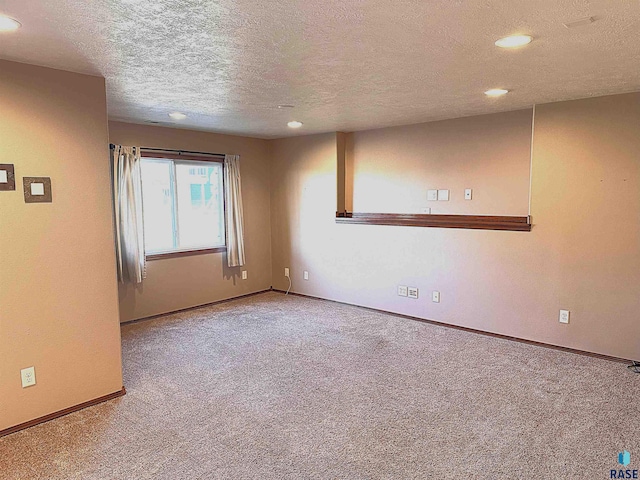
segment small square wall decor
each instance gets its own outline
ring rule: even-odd
[[[24,177],[23,180],[24,193],[25,203],[52,203],[52,196],[51,181],[50,177]]]
[[[14,165],[10,164],[0,164],[0,191],[11,191],[15,190],[15,180]]]

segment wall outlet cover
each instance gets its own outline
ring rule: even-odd
[[[427,200],[430,201],[437,201],[438,199],[438,190],[427,190]]]
[[[414,299],[418,299],[418,288],[416,287],[408,287],[408,297]]]
[[[465,189],[465,191],[464,196],[465,200],[472,200],[472,189],[468,188],[469,189]]]
[[[398,296],[407,297],[408,295],[408,287],[406,286],[398,286],[397,288],[397,292]]]
[[[559,315],[559,322],[561,323],[568,324],[570,319],[570,311],[568,310],[560,310]]]
[[[437,193],[437,200],[440,201],[449,201],[449,190],[438,190]]]
[[[440,292],[438,291],[433,291],[432,294],[432,302],[436,303],[440,303]]]
[[[309,280],[309,275],[308,271],[304,271],[303,274],[304,281],[305,280]]]
[[[33,366],[21,370],[21,375],[22,389],[36,384],[35,369]]]
[[[421,213],[424,214],[431,214],[431,208],[429,207],[425,207],[421,208]]]
[[[285,267],[284,270],[284,275],[285,277],[289,277],[290,275],[289,268]]]
[[[248,278],[248,274],[246,270],[244,271],[242,271],[242,279],[245,280]]]

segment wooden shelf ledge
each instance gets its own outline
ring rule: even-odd
[[[336,217],[336,223],[347,224],[402,226],[473,229],[519,231],[531,231],[531,226],[530,216],[496,216],[474,215],[451,215],[429,214],[403,214],[379,213],[337,212]]]

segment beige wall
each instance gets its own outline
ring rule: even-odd
[[[293,291],[562,346],[628,358],[640,359],[640,337],[637,329],[640,306],[640,138],[640,93],[537,106],[536,110],[532,176],[531,210],[534,226],[532,232],[511,232],[335,224],[336,170],[336,137],[332,134],[274,140],[271,202],[274,288],[285,289],[288,285],[282,268],[291,267]],[[415,211],[429,188],[475,189],[472,202],[435,203],[434,213],[526,214],[529,191],[524,170],[531,144],[526,132],[528,111],[354,133],[354,211]],[[412,300],[396,296],[396,285],[419,286],[421,299]],[[558,309],[571,310],[571,324],[558,324]],[[441,291],[441,304],[429,300],[432,289]],[[309,281],[302,280],[302,270],[309,270]]]
[[[121,361],[110,193],[105,87],[103,79],[4,61],[0,61],[0,163],[15,163],[17,191],[0,191],[0,430],[122,389]],[[24,204],[22,188],[22,176],[50,176],[52,180],[53,204]],[[37,385],[21,389],[20,369],[35,365]]]
[[[147,278],[140,287],[120,285],[119,292],[121,322],[213,302],[271,288],[271,251],[269,173],[269,146],[266,140],[162,127],[109,122],[109,138],[112,143],[155,148],[178,149],[215,153],[240,154],[244,216],[246,264],[243,268],[227,268],[225,253],[217,253],[149,261],[147,265]],[[248,270],[248,280],[241,280],[241,270]]]
[[[353,211],[384,213],[421,213],[421,207],[431,207],[431,213],[456,214],[528,215],[532,109],[474,117],[399,127],[358,132],[353,135]],[[427,189],[450,189],[450,200],[435,202],[426,200]],[[464,188],[473,188],[473,201],[464,201]]]

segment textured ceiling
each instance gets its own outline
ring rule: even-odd
[[[0,58],[104,76],[107,82],[109,118],[138,123],[153,121],[206,130],[262,137],[273,137],[332,131],[350,131],[516,109],[539,103],[640,90],[640,2],[633,0],[270,0],[28,0],[2,0],[0,11],[21,20],[23,29],[0,37]],[[530,46],[511,52],[494,47],[495,39],[513,33],[529,33],[536,38]],[[490,100],[482,92],[495,86],[513,90],[505,97]],[[562,24],[590,15],[598,20],[590,25],[569,29]],[[177,110],[189,115],[183,122],[173,122],[166,114]],[[305,123],[299,131],[288,130],[286,122],[295,119]],[[294,104],[295,109],[276,109],[277,104]]]

